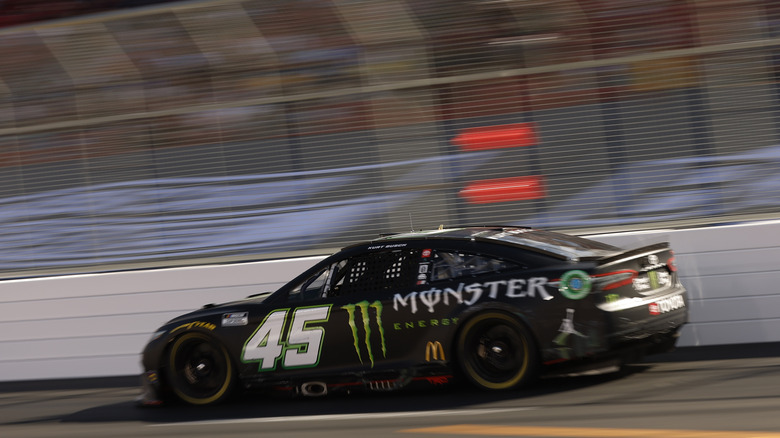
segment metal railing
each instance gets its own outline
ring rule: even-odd
[[[657,0],[650,7],[633,9],[629,4],[600,10],[588,1],[499,2],[461,1],[219,1],[180,3],[0,30],[0,53],[6,61],[0,67],[0,240],[5,250],[0,265],[9,275],[97,271],[142,264],[156,266],[219,260],[270,258],[286,254],[317,253],[388,231],[481,223],[512,223],[567,230],[638,229],[657,226],[682,226],[776,216],[780,210],[780,165],[777,145],[780,8],[769,1],[684,2]]]

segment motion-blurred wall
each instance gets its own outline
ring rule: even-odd
[[[0,249],[0,270],[7,276],[100,271],[139,265],[166,266],[217,260],[232,261],[326,252],[332,247],[390,231],[469,224],[522,224],[555,229],[591,231],[710,224],[777,216],[780,211],[780,142],[778,138],[780,51],[780,3],[769,0],[651,0],[614,2],[590,0],[257,0],[219,0],[176,3],[0,29]]]
[[[0,282],[0,381],[29,380],[133,375],[142,372],[140,354],[154,330],[172,318],[210,303],[238,300],[255,293],[274,290],[323,258],[303,257],[287,260],[225,264],[7,280]],[[678,347],[748,343],[780,343],[780,294],[773,285],[780,283],[776,260],[780,259],[780,220],[745,224],[595,235],[590,238],[621,246],[632,247],[663,241],[669,241],[674,249],[681,281],[688,291],[690,320],[682,329]]]

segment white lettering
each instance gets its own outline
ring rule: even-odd
[[[417,292],[413,292],[404,297],[399,294],[395,294],[394,299],[394,310],[399,311],[398,305],[405,307],[407,306],[407,301],[410,304],[412,313],[416,313],[417,310],[416,299]]]
[[[508,282],[506,296],[512,298],[516,298],[525,297],[526,295],[525,291],[522,290],[526,283],[526,279],[513,279]],[[520,289],[519,293],[515,292]]]
[[[464,303],[470,306],[477,302],[481,297],[483,290],[480,283],[474,283],[465,287],[465,292],[472,294],[472,299]]]
[[[660,313],[667,313],[685,307],[685,303],[683,297],[680,295],[668,298],[658,301],[657,303]]]
[[[507,285],[507,281],[503,280],[498,280],[500,281],[497,281],[487,282],[482,285],[490,288],[489,295],[490,299],[495,299],[497,298],[498,290],[498,285],[501,284]]]
[[[441,290],[433,288],[433,289],[427,291],[421,292],[419,296],[421,301],[428,309],[430,313],[434,313],[434,306],[440,301],[441,297]]]
[[[540,297],[544,299],[545,301],[553,299],[553,297],[547,293],[545,286],[547,283],[547,278],[541,277],[533,277],[529,279],[528,293],[526,294],[530,297],[535,297],[538,291]]]
[[[491,299],[499,299],[503,293],[503,298],[513,298],[538,297],[544,300],[550,300],[554,298],[545,290],[549,280],[544,277],[533,277],[526,279],[497,280],[483,283],[459,284],[456,289],[450,288],[439,289],[435,288],[419,292],[412,292],[404,296],[395,293],[393,300],[393,308],[397,311],[402,307],[408,307],[412,314],[418,311],[417,298],[430,313],[434,313],[437,305],[442,302],[447,306],[454,304],[463,304],[470,306],[481,300],[487,290],[487,296]],[[464,300],[464,293],[471,296]]]
[[[450,288],[445,288],[443,300],[445,305],[449,305],[449,296],[453,296],[456,300],[458,304],[463,303],[462,291],[464,287],[464,283],[459,283],[457,291]]]

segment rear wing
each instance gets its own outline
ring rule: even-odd
[[[668,241],[655,244],[644,246],[613,254],[606,256],[598,260],[599,267],[608,267],[612,265],[617,265],[633,259],[655,255],[666,252],[672,252]]]

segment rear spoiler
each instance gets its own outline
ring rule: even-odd
[[[598,260],[600,266],[604,267],[614,264],[618,264],[628,260],[657,253],[671,250],[670,246],[668,242],[662,242],[655,244],[644,246],[607,256]]]

